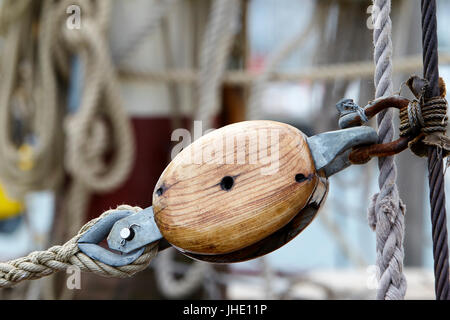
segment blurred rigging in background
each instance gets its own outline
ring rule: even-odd
[[[173,130],[180,127],[190,129],[194,120],[203,120],[203,130],[249,119],[272,119],[292,124],[309,135],[338,128],[336,102],[346,96],[363,106],[374,97],[372,30],[368,28],[370,0],[189,0],[83,1],[3,1],[0,17],[1,43],[0,134],[0,260],[7,260],[67,239],[88,219],[122,203],[144,207],[150,206],[153,187],[170,158]],[[89,274],[82,274],[82,291],[63,290],[66,275],[21,285],[13,289],[0,291],[4,298],[94,298],[109,299],[142,298],[373,298],[376,290],[367,284],[367,267],[375,263],[375,239],[366,222],[368,198],[376,189],[376,166],[374,161],[362,167],[356,166],[334,176],[326,205],[312,225],[291,243],[264,258],[228,266],[212,266],[194,262],[175,252],[164,252],[143,272],[130,279],[105,279]],[[398,158],[398,176],[400,194],[407,207],[405,251],[409,296],[431,298],[433,293],[432,274],[421,270],[432,266],[429,219],[424,219],[427,208],[424,162],[405,151]],[[421,74],[420,0],[393,1],[392,14],[394,41],[394,87],[399,88],[402,81],[412,74]],[[441,71],[443,79],[449,76],[450,37],[446,34],[450,3],[439,0]],[[76,38],[65,26],[66,8],[72,4],[81,6],[81,20],[89,29]]]

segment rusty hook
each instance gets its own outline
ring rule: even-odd
[[[342,99],[336,106],[340,114],[339,124],[341,128],[348,128],[362,125],[380,112],[389,108],[396,108],[401,111],[408,107],[410,100],[407,99],[398,95],[394,95],[389,97],[376,99],[363,108],[362,108],[357,105],[350,99]],[[379,157],[391,156],[405,150],[408,146],[409,142],[416,138],[418,135],[413,135],[409,135],[403,136],[394,141],[387,143],[381,143],[358,147],[353,149],[349,156],[349,160],[354,164],[363,164],[368,162],[371,158],[376,156]]]

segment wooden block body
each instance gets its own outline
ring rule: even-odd
[[[206,255],[225,254],[247,247],[269,236],[289,223],[307,204],[318,183],[318,178],[310,151],[303,134],[297,129],[289,125],[272,121],[246,121],[226,126],[200,138],[177,155],[164,171],[156,185],[153,195],[153,206],[156,222],[163,236],[174,246],[183,251]]]

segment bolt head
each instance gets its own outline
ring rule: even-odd
[[[129,229],[131,228],[123,228],[120,232],[120,234],[121,238],[127,240],[131,237],[132,233],[133,232]]]

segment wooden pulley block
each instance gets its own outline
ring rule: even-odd
[[[305,136],[301,131],[287,124],[271,121],[246,121],[226,126],[203,136],[177,154],[159,178],[153,193],[153,205],[137,213],[127,210],[118,210],[106,216],[89,229],[78,241],[78,248],[90,257],[112,266],[128,265],[142,255],[148,243],[158,242],[159,251],[171,245],[186,255],[196,259],[216,263],[240,262],[258,257],[274,251],[294,238],[313,220],[324,201],[328,190],[328,177],[350,165],[349,156],[353,148],[376,143],[379,139],[375,130],[369,127],[356,127],[323,133],[310,137]],[[107,236],[109,250],[98,245]]]
[[[376,142],[378,137],[373,129],[368,127],[359,127],[324,133],[308,138],[300,130],[283,123],[262,120],[235,123],[213,131],[198,139],[179,153],[165,169],[156,185],[153,195],[154,218],[161,234],[170,244],[185,254],[199,260],[214,262],[236,262],[248,260],[274,251],[295,237],[313,220],[326,196],[328,188],[327,177],[349,165],[348,155],[352,147],[363,144]]]

